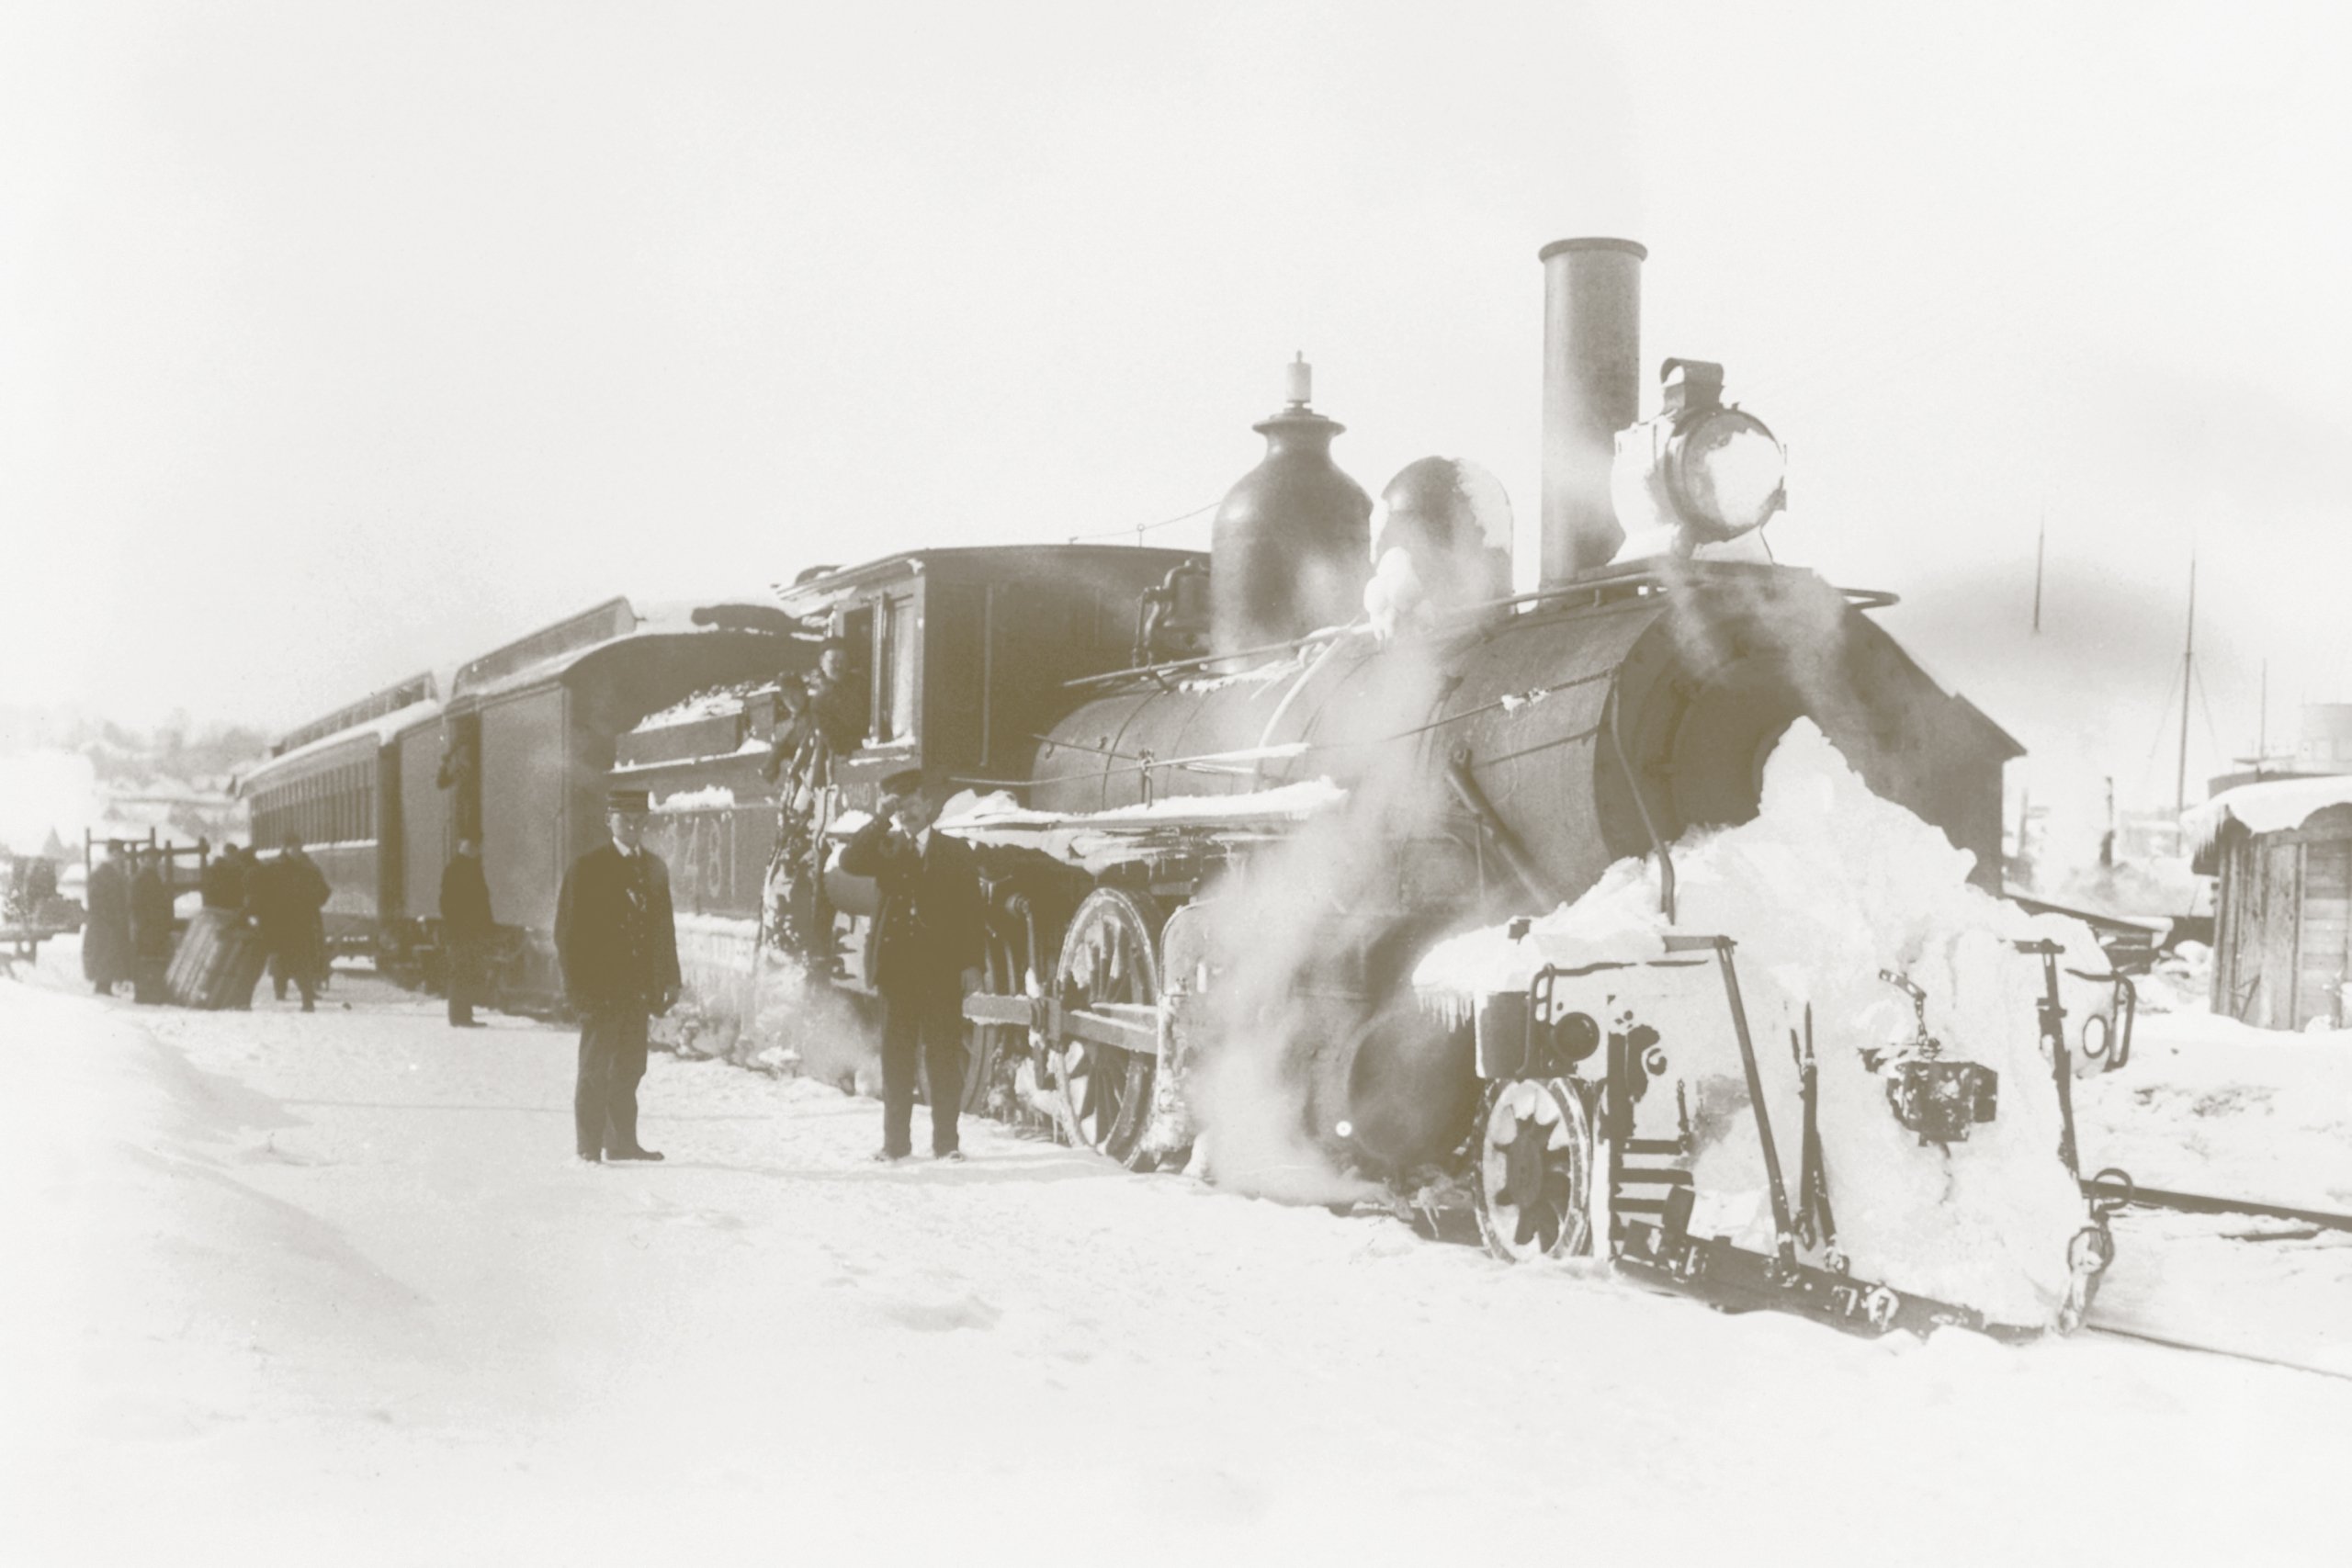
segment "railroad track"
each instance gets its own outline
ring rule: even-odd
[[[2080,1333],[2107,1338],[2122,1339],[2197,1354],[2225,1358],[2352,1382],[2352,1372],[2249,1350],[2158,1333],[2102,1325],[2096,1311]]]
[[[2120,1171],[2105,1170],[2081,1183],[2085,1194],[2116,1218],[2127,1221],[2130,1211],[2222,1218],[2236,1216],[2271,1220],[2301,1228],[2254,1238],[2286,1243],[2313,1240],[2328,1233],[2352,1233],[2352,1214],[2241,1198],[2196,1193],[2141,1186]],[[2223,1343],[2202,1336],[2195,1329],[2167,1325],[2159,1320],[2115,1311],[2111,1294],[2094,1306],[2083,1332],[2276,1367],[2352,1382],[2352,1369],[2321,1365],[2253,1345]],[[2150,1305],[2161,1307],[2162,1293]]]
[[[2323,1229],[2352,1232],[2352,1215],[2273,1204],[2257,1201],[2193,1194],[2140,1186],[2121,1172],[2108,1170],[2080,1183],[2086,1196],[2111,1204],[2202,1214],[2241,1214],[2288,1220]]]

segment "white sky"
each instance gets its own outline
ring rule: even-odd
[[[1712,357],[1793,451],[1792,513],[1771,531],[1780,557],[1907,597],[1889,624],[2038,750],[2094,746],[2128,792],[2171,769],[2151,761],[2178,648],[2189,536],[2199,538],[2205,689],[2222,750],[2252,743],[2258,661],[2271,660],[2274,738],[2300,698],[2352,698],[2342,446],[2352,429],[2352,216],[2344,30],[2325,6],[1249,6],[117,5],[15,0],[0,28],[0,702],[71,704],[142,723],[172,711],[285,726],[425,666],[449,663],[606,596],[745,592],[803,566],[922,545],[1048,538],[1154,521],[1208,504],[1255,461],[1293,350],[1316,361],[1317,405],[1350,426],[1337,455],[1369,491],[1430,451],[1476,457],[1500,474],[1525,525],[1534,516],[1543,242],[1577,233],[1625,233],[1648,244],[1645,355]],[[2048,514],[2050,638],[2027,643],[2036,518]],[[1154,541],[1204,545],[1205,515]],[[2192,766],[2217,755],[2199,716]]]

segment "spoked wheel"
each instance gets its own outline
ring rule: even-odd
[[[1559,1078],[1505,1080],[1488,1091],[1474,1148],[1477,1217],[1487,1251],[1507,1262],[1587,1255],[1592,1250],[1588,1205],[1593,1167],[1590,1122],[1578,1095]]]
[[[1022,1032],[1012,1026],[966,1022],[967,1064],[963,1111],[968,1114],[999,1114],[1012,1104],[1009,1071]],[[983,972],[983,989],[999,994],[1017,994],[1021,989],[1025,964],[1017,937],[1008,942],[990,933]]]
[[[1148,896],[1103,886],[1091,893],[1073,914],[1065,935],[1056,977],[1057,995],[1064,1009],[1118,1014],[1140,1023],[1155,1020],[1162,990],[1156,941],[1163,918],[1157,902]],[[1043,1063],[1048,1096],[1062,1136],[1134,1168],[1148,1163],[1145,1134],[1149,1128],[1155,1061],[1152,1056],[1073,1039],[1045,1042]]]

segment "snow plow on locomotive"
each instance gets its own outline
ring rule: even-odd
[[[2131,990],[2079,940],[1997,903],[2002,765],[2021,749],[1964,698],[1938,685],[1869,615],[1891,597],[1840,590],[1744,544],[1783,505],[1781,446],[1760,420],[1724,402],[1719,367],[1668,359],[1661,412],[1637,419],[1639,246],[1575,240],[1547,248],[1545,464],[1539,583],[1512,593],[1508,503],[1481,469],[1449,457],[1414,463],[1374,502],[1330,459],[1340,426],[1314,411],[1304,364],[1262,433],[1268,453],[1218,508],[1212,556],[1082,546],[917,552],[780,589],[785,611],[862,660],[865,733],[770,799],[632,735],[619,742],[623,772],[653,788],[683,914],[726,938],[697,988],[736,987],[744,1006],[698,1027],[747,1028],[770,949],[817,982],[862,990],[874,892],[831,863],[890,774],[917,767],[971,791],[942,826],[978,848],[991,913],[986,984],[970,998],[967,1105],[1023,1120],[1136,1168],[1189,1168],[1277,1196],[1464,1193],[1498,1257],[1604,1252],[1634,1276],[1733,1305],[1778,1304],[1864,1332],[1951,1321],[2028,1332],[2076,1323],[2109,1248],[2074,1168],[2067,1081],[2127,1052]],[[1900,815],[1883,832],[1942,926],[1881,911],[1874,944],[1849,931],[1828,979],[1723,889],[1744,876],[1700,855],[1705,881],[1678,886],[1682,852],[1758,821],[1784,747],[1782,794]],[[1637,881],[1651,912],[1549,953],[1510,933]],[[1986,1282],[1938,1260],[1928,1236],[1962,1254],[2012,1219],[2038,1240],[2038,1266]],[[1733,940],[1773,954],[1761,1029],[1749,1027]],[[1447,970],[1441,950],[1466,940],[1512,947],[1510,962]],[[1815,869],[1768,842],[1749,847],[1799,897]],[[1984,1190],[1958,1224],[1933,1217],[1938,1192]],[[1917,999],[1917,1030],[1894,1039],[1883,1009]],[[758,886],[743,872],[762,840],[777,846]],[[1816,1044],[1806,1001],[1835,1005]],[[1703,929],[1718,908],[1750,924]]]

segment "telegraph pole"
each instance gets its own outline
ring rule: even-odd
[[[2046,510],[2038,521],[2036,571],[2034,589],[2032,633],[2039,636],[2041,626],[2046,536]]]
[[[2193,546],[2189,569],[2188,629],[2184,653],[2183,702],[2177,776],[2176,818],[2186,809],[2186,780],[2189,711],[2193,699],[2193,656],[2196,584],[2196,559]]]

